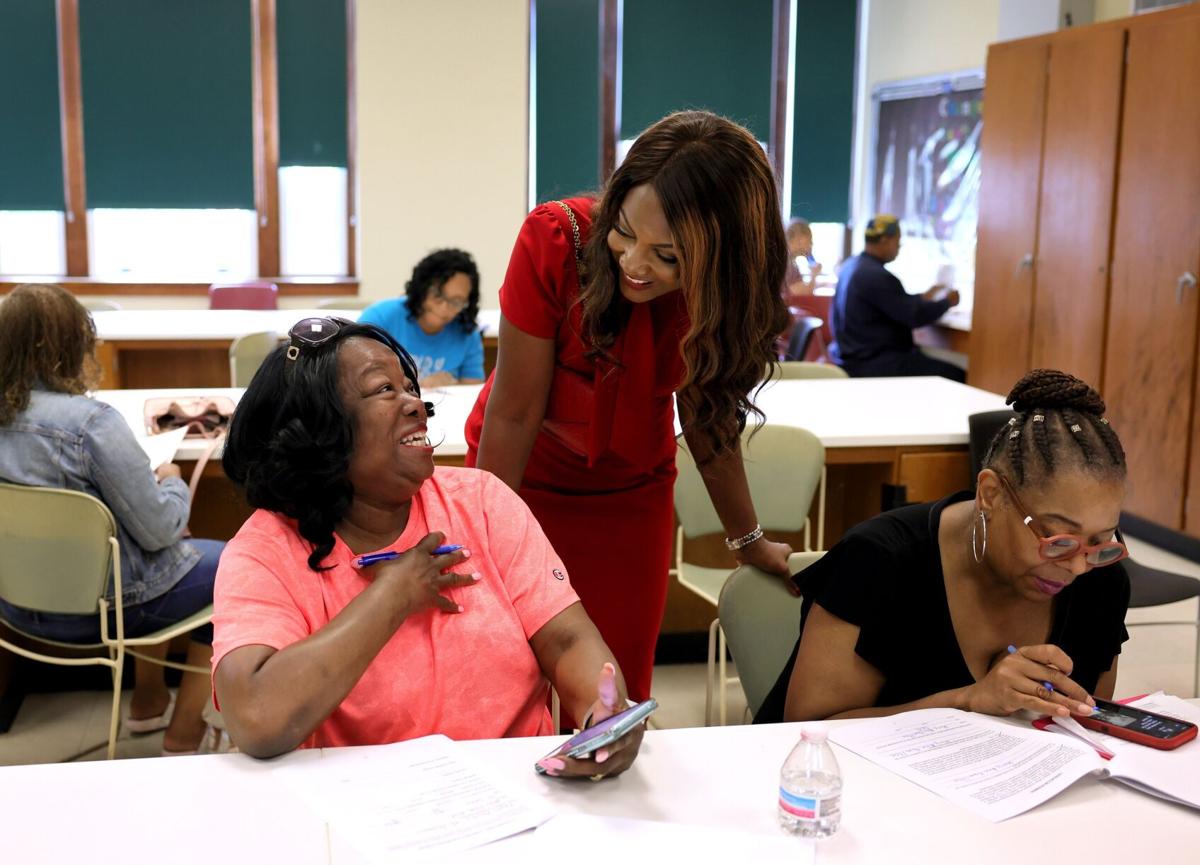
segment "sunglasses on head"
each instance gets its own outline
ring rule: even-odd
[[[318,348],[331,340],[346,327],[351,326],[355,323],[343,318],[331,317],[313,317],[300,320],[289,330],[289,343],[286,353],[287,364],[298,359],[302,351]],[[402,360],[401,365],[406,375],[410,377],[419,398],[420,390],[415,369],[410,369],[411,361],[407,363]],[[424,401],[427,418],[434,416],[434,406],[432,402]],[[397,352],[399,358],[404,350],[393,342],[384,343]]]
[[[1006,492],[1021,515],[1023,523],[1038,539],[1040,556],[1046,560],[1057,560],[1070,558],[1083,553],[1088,564],[1095,566],[1104,566],[1113,564],[1127,557],[1129,553],[1121,538],[1120,529],[1116,530],[1116,540],[1090,545],[1083,536],[1071,534],[1061,534],[1047,535],[1035,525],[1036,521],[1029,511],[1021,502],[1009,480],[999,472],[995,472]]]

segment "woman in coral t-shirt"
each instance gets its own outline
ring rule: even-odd
[[[407,353],[379,328],[335,319],[305,319],[292,328],[290,344],[268,357],[237,408],[225,450],[225,468],[257,510],[227,545],[219,566],[214,601],[214,687],[234,745],[257,757],[271,756],[294,748],[386,743],[437,733],[458,739],[545,735],[554,732],[546,703],[550,683],[570,713],[598,721],[626,707],[619,668],[573,592],[566,570],[521,499],[494,477],[474,469],[434,467],[415,364]],[[640,728],[589,759],[549,758],[542,767],[550,774],[601,777],[621,772],[633,762],[641,736]],[[385,560],[365,565],[359,557],[383,553]]]
[[[787,578],[789,547],[761,537],[742,464],[739,433],[754,407],[750,395],[775,357],[774,342],[789,322],[779,291],[788,259],[774,179],[762,149],[744,128],[707,112],[680,112],[658,122],[640,136],[598,200],[576,199],[539,205],[524,222],[502,287],[499,360],[467,423],[468,464],[487,469],[520,493],[567,564],[584,606],[618,659],[635,700],[649,697],[655,644],[663,613],[671,555],[676,446],[672,395],[677,393],[684,438],[704,472],[708,491],[738,559]]]

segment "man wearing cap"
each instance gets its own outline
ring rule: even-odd
[[[899,279],[883,266],[897,257],[900,246],[900,227],[896,216],[881,214],[871,219],[866,228],[864,252],[846,262],[839,275],[832,311],[832,320],[835,342],[830,348],[831,359],[854,377],[939,375],[963,383],[966,374],[961,368],[925,355],[915,347],[911,330],[934,322],[959,302],[959,292],[936,286],[921,295],[908,295]]]

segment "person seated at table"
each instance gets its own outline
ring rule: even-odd
[[[625,685],[611,653],[581,605],[560,560],[524,502],[500,480],[483,470],[435,466],[426,428],[431,407],[422,401],[413,359],[377,327],[332,319],[304,319],[291,330],[290,343],[269,356],[240,403],[226,444],[224,467],[256,510],[228,545],[216,583],[214,687],[233,742],[250,755],[268,757],[296,748],[386,743],[438,733],[461,739],[551,735],[547,678],[571,717],[599,721],[625,707]],[[640,742],[640,729],[588,760],[554,759],[543,766],[552,774],[600,777],[620,773],[632,763]],[[395,551],[397,557],[369,565],[358,562],[359,556]]]
[[[788,266],[785,278],[786,287],[785,298],[789,295],[799,297],[813,294],[816,287],[817,277],[822,273],[822,265],[813,258],[813,237],[810,222],[801,218],[794,218],[788,224],[785,231],[789,255]]]
[[[462,250],[450,248],[435,251],[421,260],[414,269],[403,297],[381,301],[366,308],[358,319],[360,323],[378,325],[407,349],[417,365],[421,386],[432,388],[456,384],[481,383],[484,379],[482,339],[476,323],[479,307],[479,273],[473,258]]]
[[[885,513],[853,528],[824,556],[795,578],[804,596],[798,645],[756,721],[882,716],[920,708],[949,707],[1003,716],[1024,708],[1043,714],[1089,713],[1093,695],[1111,700],[1116,679],[1118,654],[1128,635],[1123,624],[1131,588],[1121,561],[1127,554],[1117,527],[1126,485],[1125,455],[1098,393],[1079,379],[1055,370],[1034,370],[1019,381],[1008,397],[1018,416],[992,439],[975,490]]]
[[[940,376],[960,382],[966,381],[964,369],[928,356],[915,347],[912,330],[933,323],[959,302],[959,292],[936,285],[920,296],[908,294],[899,279],[883,266],[898,257],[901,240],[900,224],[895,216],[880,214],[871,219],[865,231],[865,251],[845,262],[840,270],[832,308],[834,342],[829,348],[830,357],[853,377],[902,376]]]
[[[124,631],[127,636],[143,636],[191,616],[212,602],[214,578],[223,543],[215,540],[185,539],[190,509],[189,491],[177,465],[167,463],[153,471],[128,424],[116,409],[85,394],[100,378],[95,354],[96,334],[90,314],[68,291],[54,284],[19,285],[0,306],[0,482],[82,491],[101,500],[114,515],[120,545]],[[211,693],[205,675],[184,673],[177,696],[168,692],[161,667],[137,658],[135,684],[125,728],[135,734],[165,729],[163,744],[165,754],[195,752],[208,729],[200,715]],[[100,642],[99,615],[63,615],[26,610],[0,601],[0,615],[22,630],[41,637],[75,643]],[[211,626],[206,625],[189,633],[187,664],[206,667],[211,659]],[[168,645],[140,648],[141,652],[165,658]],[[115,610],[110,610],[109,632],[115,631]]]

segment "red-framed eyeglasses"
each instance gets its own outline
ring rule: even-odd
[[[1086,538],[1080,535],[1068,534],[1045,535],[1035,524],[1037,522],[1020,500],[1008,479],[999,472],[995,473],[1022,517],[1023,522],[1039,541],[1039,554],[1044,559],[1053,561],[1069,558],[1082,553],[1088,563],[1094,566],[1105,566],[1113,564],[1129,556],[1127,548],[1122,541],[1119,529],[1115,530],[1117,539],[1089,546]]]

